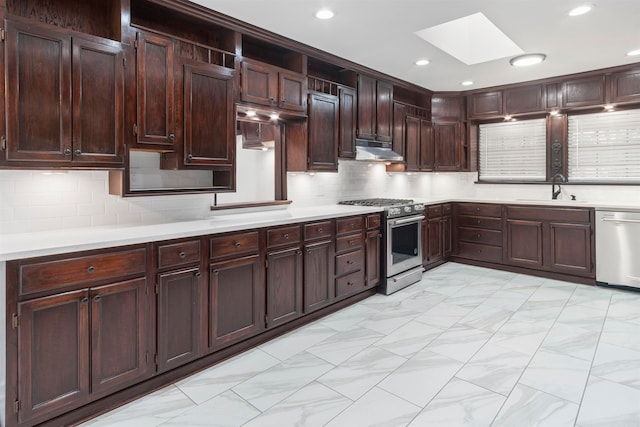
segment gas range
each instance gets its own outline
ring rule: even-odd
[[[422,213],[424,209],[424,204],[415,202],[411,199],[374,198],[369,199],[363,199],[338,202],[339,204],[360,206],[374,206],[383,207],[385,211],[385,217],[389,219],[412,215]]]

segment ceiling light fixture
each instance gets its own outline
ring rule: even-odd
[[[593,9],[593,5],[581,5],[569,11],[568,15],[572,17],[579,16],[585,14],[589,12]]]
[[[629,56],[635,56],[640,55],[640,49],[636,49],[636,50],[629,51],[627,54]]]
[[[317,19],[325,20],[330,19],[334,17],[334,12],[329,9],[324,8],[317,11],[315,15]]]
[[[461,82],[461,85],[466,86],[470,86],[474,84],[474,81],[470,80],[465,81]]]
[[[527,54],[518,56],[513,58],[509,61],[512,66],[520,67],[523,66],[529,66],[541,63],[546,59],[546,54],[536,53],[534,54]]]
[[[420,59],[416,61],[415,64],[419,66],[424,66],[429,64],[431,62],[427,59]]]

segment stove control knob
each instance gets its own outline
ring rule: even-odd
[[[392,207],[394,208],[389,208],[388,211],[389,215],[397,215],[401,213],[401,212],[400,208],[398,208]]]
[[[414,209],[417,213],[417,211],[421,211],[424,210],[424,204],[416,204],[414,205]]]
[[[411,213],[413,210],[411,206],[406,206],[405,205],[404,210],[406,213]]]

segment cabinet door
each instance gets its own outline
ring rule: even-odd
[[[199,356],[201,352],[201,302],[203,297],[201,282],[201,276],[198,267],[160,274],[158,280],[157,315],[157,325],[158,371],[162,372],[181,365]]]
[[[315,243],[305,245],[304,262],[304,312],[308,313],[329,304],[333,299],[332,290],[333,276],[333,246],[332,241],[322,241]]]
[[[549,261],[551,269],[558,272],[589,277],[593,277],[593,266],[591,249],[592,245],[592,229],[590,224],[552,223],[549,224],[549,234],[550,254]]]
[[[542,111],[543,85],[535,84],[504,90],[504,113],[507,115],[538,112]]]
[[[339,101],[337,97],[324,94],[314,93],[310,95],[308,126],[308,140],[309,162],[308,166],[309,170],[332,171],[337,171],[338,139],[339,108],[338,103]]]
[[[377,81],[376,112],[376,139],[379,141],[388,142],[392,142],[393,122],[393,85],[387,82]]]
[[[20,323],[18,330],[18,376],[20,408],[18,418],[20,423],[29,421],[36,422],[44,417],[48,418],[80,404],[85,400],[89,392],[89,317],[88,292],[83,290],[32,300],[18,304],[18,312]]]
[[[506,228],[507,235],[506,262],[512,265],[540,269],[543,264],[543,245],[542,241],[543,231],[543,223],[539,221],[507,219]]]
[[[285,323],[300,316],[302,312],[302,305],[303,301],[302,294],[303,266],[302,251],[296,247],[280,251],[267,253],[267,327],[273,327]]]
[[[420,119],[413,117],[406,117],[406,154],[405,158],[407,171],[419,171],[421,162],[421,142],[420,138],[421,132]]]
[[[119,43],[103,44],[74,37],[72,44],[72,61],[73,73],[72,77],[73,99],[73,161],[78,162],[98,162],[117,166],[123,164],[124,158],[123,123],[124,83],[124,68],[122,48]]]
[[[562,85],[562,106],[568,108],[600,105],[605,103],[605,78],[602,74],[601,76],[597,76],[564,81]]]
[[[206,64],[184,64],[184,96],[183,100],[184,110],[184,165],[232,165],[234,157],[235,137],[235,117],[233,87],[234,72],[230,69],[216,65]]]
[[[122,388],[126,385],[134,383],[148,373],[148,345],[149,329],[147,325],[146,279],[141,278],[90,289],[91,319],[91,386],[92,394],[108,393]]]
[[[420,170],[425,171],[430,171],[434,170],[435,156],[434,128],[431,123],[425,120],[420,120]]]
[[[71,122],[71,37],[66,34],[17,22],[6,21],[6,101],[7,127],[7,161],[24,161],[65,162],[72,160]]]
[[[451,255],[453,249],[452,224],[452,216],[444,216],[441,223],[442,227],[443,247],[443,254],[446,259]]]
[[[140,32],[137,36],[137,137],[138,144],[172,148],[175,140],[174,81],[174,46],[171,40],[157,36]]]
[[[284,109],[304,112],[306,105],[306,80],[303,75],[295,73],[283,72],[278,73],[279,80],[278,84],[279,92],[279,107]]]
[[[365,271],[366,269],[365,275],[366,287],[372,287],[376,286],[380,283],[381,277],[380,259],[381,235],[379,230],[372,230],[366,232],[365,250],[366,248]]]
[[[435,124],[434,127],[435,161],[435,170],[442,171],[457,171],[459,168],[459,125],[456,123],[449,123],[445,124]]]
[[[395,152],[402,155],[404,158],[405,154],[405,144],[407,109],[406,105],[399,103],[393,103],[393,124],[392,135],[393,143],[392,147]]]
[[[357,128],[357,134],[358,138],[367,139],[372,140],[376,138],[376,127],[377,113],[376,109],[377,100],[376,79],[363,75],[358,75],[358,108],[357,115],[358,119]]]
[[[428,262],[431,263],[439,261],[443,259],[444,255],[444,249],[443,244],[444,242],[442,234],[441,218],[430,218],[427,225],[428,229],[427,233],[428,235]]]
[[[210,270],[209,301],[208,314],[209,322],[209,344],[210,350],[217,350],[257,334],[264,329],[264,314],[265,298],[263,276],[261,272],[261,264],[259,255],[254,255],[217,263],[211,265]]]
[[[242,101],[275,107],[278,87],[278,73],[272,68],[266,65],[245,60],[242,64],[241,81],[241,97]]]
[[[468,117],[472,118],[495,117],[503,115],[502,91],[494,91],[492,92],[488,92],[472,94],[469,98],[468,111]]]
[[[613,103],[617,103],[636,102],[640,101],[640,69],[636,68],[628,71],[613,73],[610,78],[610,88],[609,101]]]
[[[355,144],[355,131],[357,126],[356,119],[357,106],[356,103],[356,93],[354,89],[343,87],[339,87],[339,133],[338,137],[339,143],[339,158],[355,158],[356,153]]]

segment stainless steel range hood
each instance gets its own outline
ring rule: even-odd
[[[355,160],[366,161],[393,162],[401,162],[404,160],[402,156],[392,150],[392,144],[388,142],[382,142],[359,139],[355,139],[356,151],[356,156]]]

